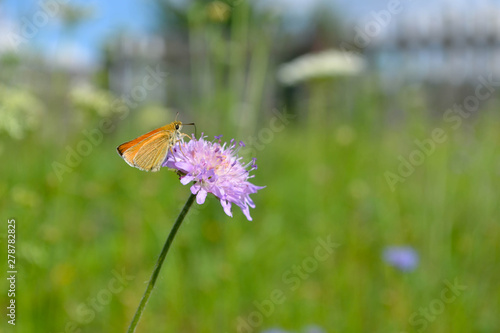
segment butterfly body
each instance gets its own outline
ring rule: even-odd
[[[180,132],[183,124],[179,121],[175,121],[171,123],[149,132],[133,140],[124,143],[117,147],[118,154],[131,166],[141,170],[154,172],[158,171],[167,156],[169,149],[176,144],[176,142],[186,135]]]

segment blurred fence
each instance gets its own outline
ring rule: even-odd
[[[427,82],[460,85],[474,83],[480,75],[491,75],[496,76],[500,74],[500,6],[492,4],[471,4],[454,7],[449,5],[417,10],[406,10],[392,13],[388,10],[373,12],[369,19],[362,22],[360,26],[366,28],[359,31],[359,40],[371,38],[373,42],[366,49],[375,68],[380,71],[384,84],[396,86],[403,82]]]

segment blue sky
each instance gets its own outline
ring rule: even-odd
[[[34,38],[29,40],[29,44],[39,47],[50,55],[58,52],[61,46],[76,48],[86,57],[90,59],[95,58],[99,46],[108,38],[121,30],[136,33],[143,33],[152,29],[151,18],[151,6],[148,6],[148,0],[130,0],[126,1],[110,0],[106,1],[60,0],[51,0],[47,2],[75,4],[90,8],[93,12],[92,17],[69,33],[58,19],[51,19],[48,23],[38,25]],[[26,22],[36,22],[34,15],[38,12],[43,11],[39,1],[27,1],[5,0],[0,2],[0,19],[14,24],[17,31],[27,26]],[[50,8],[61,8],[57,6]],[[0,30],[2,26],[0,21]]]

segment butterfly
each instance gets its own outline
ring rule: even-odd
[[[169,150],[180,140],[184,137],[189,135],[180,132],[183,125],[181,121],[175,121],[171,123],[149,132],[133,140],[124,143],[118,146],[117,149],[118,153],[130,166],[135,167],[143,171],[149,171],[154,172],[158,171],[166,158]],[[186,125],[193,125],[195,123],[185,124]]]

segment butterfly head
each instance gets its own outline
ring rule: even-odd
[[[174,127],[175,132],[176,131],[180,131],[182,127],[182,122],[180,121],[175,121],[172,123]]]

